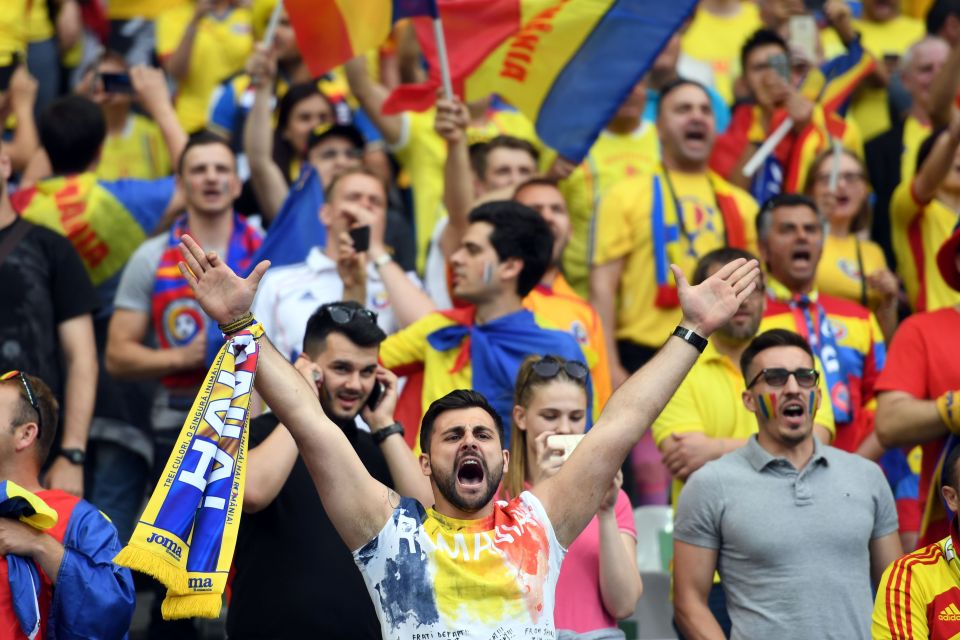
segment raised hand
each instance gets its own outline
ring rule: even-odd
[[[679,266],[671,264],[678,288],[678,293],[683,315],[681,325],[705,337],[727,322],[738,310],[742,301],[751,294],[759,283],[760,274],[759,263],[755,260],[747,260],[740,258],[727,264],[697,286],[690,286]]]
[[[248,312],[251,306],[259,283],[271,263],[266,259],[257,265],[247,278],[241,278],[212,251],[206,253],[190,236],[183,234],[179,248],[184,260],[177,265],[190,285],[197,301],[208,316],[221,324],[227,324]]]

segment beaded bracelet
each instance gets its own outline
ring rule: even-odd
[[[217,324],[224,335],[230,335],[242,330],[256,323],[256,320],[252,312],[249,311],[238,318],[226,324]]]

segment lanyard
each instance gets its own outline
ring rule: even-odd
[[[868,303],[866,276],[864,269],[864,265],[862,257],[861,243],[859,238],[855,237],[855,244],[858,273],[860,274],[861,287],[860,285],[860,302],[862,306],[867,307]]]
[[[672,200],[673,201],[680,230],[687,242],[692,253],[694,245],[685,225],[682,205],[677,195],[668,171],[661,161],[661,170]],[[713,182],[708,172],[706,177],[715,209],[718,215],[722,213],[719,204]],[[728,246],[729,242],[726,225],[724,223],[724,246]]]

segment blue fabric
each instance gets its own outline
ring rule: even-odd
[[[176,186],[175,178],[171,176],[154,180],[126,179],[115,181],[101,181],[97,183],[109,192],[130,212],[132,216],[147,234],[152,233],[159,223],[174,193]]]
[[[818,302],[812,301],[808,296],[800,295],[791,299],[789,303],[791,308],[800,310],[807,325],[808,342],[822,364],[827,386],[833,395],[839,393],[841,402],[833,401],[834,419],[838,425],[850,423],[853,419],[853,409],[850,405],[849,379],[840,363],[839,352],[825,309]],[[815,326],[811,312],[811,306],[815,309],[820,326]]]
[[[527,310],[521,310],[484,324],[471,326],[456,324],[436,330],[427,336],[428,343],[437,351],[446,351],[459,347],[465,337],[470,336],[470,355],[472,371],[472,387],[488,400],[500,416],[504,426],[505,437],[504,448],[508,448],[513,404],[513,395],[516,377],[523,360],[530,355],[558,355],[568,360],[587,362],[576,339],[567,332],[543,327],[537,324],[534,314]],[[587,426],[592,425],[592,381],[588,377],[587,383],[588,395]]]
[[[438,18],[438,12],[436,0],[392,0],[393,12],[393,21],[396,22],[402,19],[418,16],[428,16],[434,18]]]
[[[92,638],[127,638],[135,607],[135,590],[129,569],[113,564],[113,558],[122,550],[115,528],[96,508],[82,499],[75,506],[66,529],[63,542],[64,554],[53,595],[46,637],[61,640],[86,640]]]
[[[13,607],[21,629],[28,638],[33,638],[37,631],[40,623],[38,601],[41,583],[38,571],[33,560],[8,553],[6,560],[8,567],[8,578]],[[35,513],[34,508],[21,496],[7,497],[6,481],[1,481],[0,486],[0,517],[15,519]]]
[[[782,165],[772,152],[764,161],[751,180],[749,192],[757,203],[764,203],[770,198],[777,195],[782,191],[782,187],[784,176],[784,171]]]

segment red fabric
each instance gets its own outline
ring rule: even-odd
[[[404,438],[411,450],[415,450],[416,440],[422,418],[422,393],[424,377],[423,369],[407,376],[406,382],[400,395],[394,414],[395,420],[404,426]]]
[[[294,26],[294,30],[302,58],[313,76],[318,77],[340,64],[363,52],[355,52],[350,41],[349,33],[338,3],[334,2],[317,2],[313,0],[285,0],[284,5],[290,24]]]
[[[710,168],[728,180],[735,169],[747,145],[749,131],[753,122],[752,105],[741,105],[733,110],[728,128],[724,133],[717,137],[709,161]]]
[[[484,60],[489,54],[507,38],[518,32],[522,26],[521,19],[520,0],[438,0],[454,93],[460,97],[464,97],[464,81]],[[436,99],[437,89],[442,85],[432,20],[428,18],[414,18],[413,21],[422,52],[427,61],[429,76],[426,82],[415,85],[402,85],[393,91],[384,104],[382,110],[384,114],[395,114],[406,110],[423,111],[431,107]]]
[[[8,566],[4,558],[0,562],[0,638],[7,640],[18,640],[25,639],[26,635],[22,633],[14,610],[9,588]],[[72,512],[80,499],[60,490],[46,490],[35,493],[58,513],[58,524],[45,532],[62,544]],[[44,638],[46,634],[46,621],[49,617],[49,612],[52,596],[52,583],[50,579],[38,565],[42,583],[39,599],[41,626],[36,638]]]
[[[953,307],[935,311],[915,314],[904,321],[895,334],[888,353],[885,368],[877,379],[876,392],[891,391],[903,391],[920,400],[935,399],[947,391],[960,389],[960,360],[957,356],[960,351],[960,314]],[[942,437],[923,444],[919,491],[920,500],[925,504],[934,472],[946,440]],[[931,522],[918,545],[923,546],[941,539],[949,533],[947,520]]]

